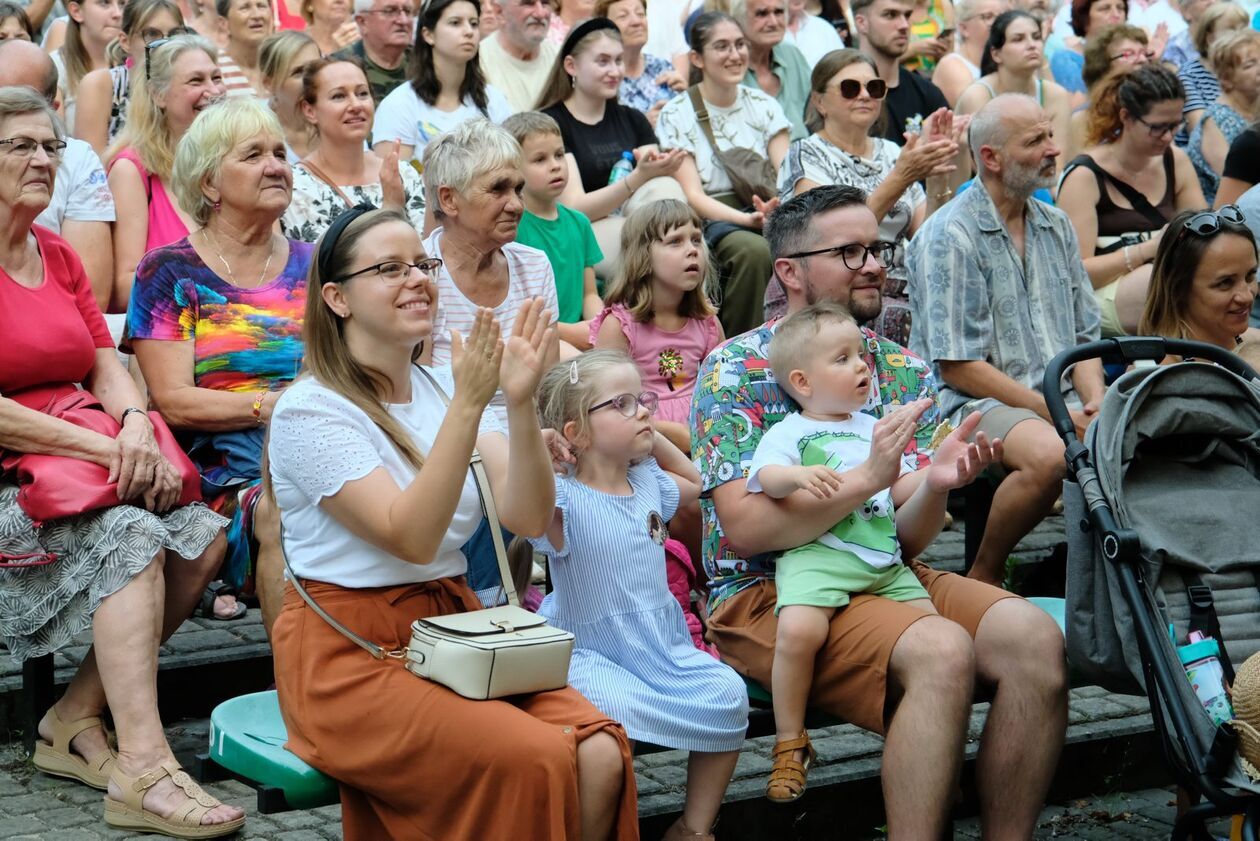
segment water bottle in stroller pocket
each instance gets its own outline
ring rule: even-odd
[[[1188,644],[1176,648],[1187,677],[1210,718],[1218,726],[1230,721],[1234,715],[1227,691],[1224,673],[1219,660],[1219,645],[1216,640],[1197,631],[1190,634]]]

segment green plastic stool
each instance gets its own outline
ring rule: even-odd
[[[215,766],[258,790],[258,812],[271,813],[293,809],[307,809],[339,803],[338,783],[284,748],[287,734],[275,690],[236,697],[218,705],[211,714],[208,752],[198,756],[198,778],[205,781],[224,776],[216,773]]]

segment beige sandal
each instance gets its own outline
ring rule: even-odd
[[[808,770],[817,755],[806,732],[802,731],[800,735],[794,738],[776,742],[772,752],[773,764],[767,786],[766,797],[774,803],[790,803],[802,796],[805,791]],[[792,757],[797,749],[806,749],[805,762],[799,762]]]
[[[39,738],[36,744],[33,759],[34,766],[45,774],[76,780],[96,789],[106,790],[116,756],[113,750],[108,748],[93,756],[86,758],[74,753],[71,748],[71,741],[82,733],[97,727],[104,729],[104,722],[100,717],[94,716],[66,723],[59,718],[54,707],[50,708],[45,716],[53,732],[51,743]]]
[[[669,828],[661,841],[715,841],[715,836],[710,832],[696,832],[686,827],[683,823],[683,818],[679,817]]]
[[[110,779],[123,791],[122,800],[105,797],[105,820],[110,826],[139,832],[156,833],[172,837],[192,839],[216,838],[234,833],[244,825],[245,817],[221,823],[202,824],[201,819],[215,807],[222,805],[220,801],[207,793],[181,768],[172,759],[136,777],[128,777],[115,766]],[[167,776],[190,798],[166,819],[142,806],[145,792]]]

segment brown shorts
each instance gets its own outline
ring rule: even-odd
[[[847,607],[837,612],[831,621],[829,637],[819,654],[808,704],[882,736],[885,730],[885,704],[887,671],[893,649],[903,632],[913,623],[929,614],[910,604],[858,593]],[[769,688],[777,626],[775,612],[776,592],[773,580],[763,580],[727,600],[709,617],[707,638],[717,646],[723,660],[741,674]],[[1019,597],[996,587],[951,573],[937,571],[915,560],[908,564],[926,588],[939,614],[960,624],[973,638],[984,614],[999,600]]]
[[[983,431],[990,441],[997,438],[1005,439],[1016,425],[1026,420],[1038,420],[1044,423],[1048,423],[1038,414],[1028,409],[1001,405],[984,412],[975,432]]]

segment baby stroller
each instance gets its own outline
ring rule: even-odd
[[[1237,739],[1230,725],[1215,726],[1188,680],[1176,650],[1192,630],[1200,630],[1222,643],[1221,667],[1232,682],[1232,668],[1260,649],[1260,536],[1253,531],[1260,518],[1260,379],[1240,358],[1219,348],[1195,342],[1128,337],[1092,342],[1055,356],[1045,372],[1044,392],[1055,427],[1065,442],[1068,470],[1063,497],[1068,536],[1066,651],[1073,670],[1115,693],[1148,695],[1157,736],[1176,783],[1189,793],[1193,805],[1174,825],[1173,841],[1207,837],[1206,820],[1244,813],[1243,839],[1256,839],[1260,820],[1260,785],[1245,774],[1236,754]],[[1084,443],[1078,441],[1061,386],[1066,370],[1078,362],[1099,358],[1108,363],[1159,360],[1170,354],[1197,361],[1129,371],[1111,386]]]

